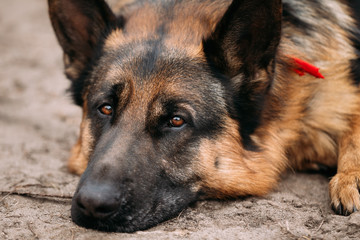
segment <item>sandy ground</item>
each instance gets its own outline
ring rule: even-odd
[[[62,73],[61,52],[49,23],[45,0],[1,0],[0,5],[0,191],[0,239],[186,239],[347,239],[360,238],[360,212],[347,217],[335,215],[329,208],[328,185],[328,177],[319,174],[293,173],[287,174],[274,192],[263,198],[248,198],[235,201],[205,201],[194,204],[175,218],[147,231],[143,231],[132,234],[104,233],[81,228],[72,223],[70,216],[70,198],[75,189],[79,178],[68,173],[65,166],[69,151],[77,136],[82,110],[72,104],[66,90],[69,84]]]

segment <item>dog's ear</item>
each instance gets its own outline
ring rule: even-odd
[[[265,104],[267,91],[270,89],[274,75],[276,55],[281,36],[282,4],[281,0],[234,0],[231,4],[221,20],[220,20],[211,36],[203,41],[204,52],[207,59],[215,69],[231,79],[232,88],[234,92],[231,105],[231,115],[239,121],[240,125],[240,131],[245,148],[254,149],[256,148],[252,141],[250,136],[263,121],[262,114]]]
[[[104,33],[109,30],[110,26],[114,26],[117,20],[115,16],[107,4],[102,0],[48,0],[50,19],[58,40],[64,52],[65,75],[71,80],[76,80],[91,60],[96,46],[101,39]]]
[[[281,0],[234,0],[223,17],[217,25],[214,32],[209,38],[204,40],[204,50],[207,57],[223,74],[232,77],[240,73],[246,74],[244,76],[251,77],[259,69],[266,69],[275,57],[276,52],[280,39],[281,32],[282,6]]]

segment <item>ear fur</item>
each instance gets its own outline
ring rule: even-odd
[[[279,44],[281,32],[282,8],[281,0],[234,0],[223,17],[218,24],[215,30],[210,38],[204,41],[204,50],[208,59],[224,74],[230,77],[242,73],[249,77],[253,76],[258,69],[266,69],[275,57],[276,51]]]
[[[115,16],[107,4],[102,0],[48,0],[49,11],[50,19],[58,40],[64,52],[64,63],[66,76],[73,81],[77,80],[91,60],[94,54],[95,48],[103,36],[110,27],[115,25],[117,20]]]
[[[274,76],[275,66],[275,59],[281,35],[282,8],[282,4],[281,0],[233,0],[223,17],[217,25],[212,35],[203,41],[204,52],[209,62],[215,69],[229,78],[232,96],[229,101],[229,106],[232,106],[230,115],[239,121],[240,125],[240,132],[244,147],[249,150],[256,150],[256,146],[253,143],[250,136],[262,122],[262,111],[264,107],[267,93],[270,88]]]

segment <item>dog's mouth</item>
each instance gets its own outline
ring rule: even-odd
[[[191,203],[197,200],[198,194],[191,191],[181,186],[177,187],[172,186],[165,188],[155,188],[151,191],[146,191],[146,194],[142,193],[123,193],[121,198],[119,193],[113,188],[106,186],[90,186],[87,184],[78,189],[73,198],[72,202],[71,215],[73,220],[77,225],[88,228],[109,232],[125,232],[129,233],[150,228],[177,215]]]
[[[156,223],[151,224],[147,219],[147,213],[143,218],[129,216],[128,213],[122,212],[124,211],[120,209],[116,212],[110,215],[107,215],[103,217],[93,216],[85,212],[83,209],[77,206],[74,202],[71,211],[72,218],[75,223],[80,226],[91,229],[108,232],[124,232],[129,233],[149,228],[156,224]]]
[[[189,204],[187,204],[179,208],[178,206],[176,210],[167,212],[151,212],[151,210],[141,212],[132,216],[126,214],[128,213],[123,213],[120,211],[110,216],[103,218],[99,218],[92,216],[87,215],[82,212],[78,208],[73,206],[71,211],[72,219],[76,224],[82,227],[108,232],[119,232],[130,233],[134,232],[148,229],[157,225],[178,215]]]

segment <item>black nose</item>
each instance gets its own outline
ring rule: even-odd
[[[103,184],[105,185],[92,185],[88,184],[80,188],[78,192],[75,196],[74,203],[73,207],[78,208],[79,211],[86,216],[87,216],[99,219],[105,219],[112,216],[119,210],[120,206],[120,196],[114,188],[109,185]]]

